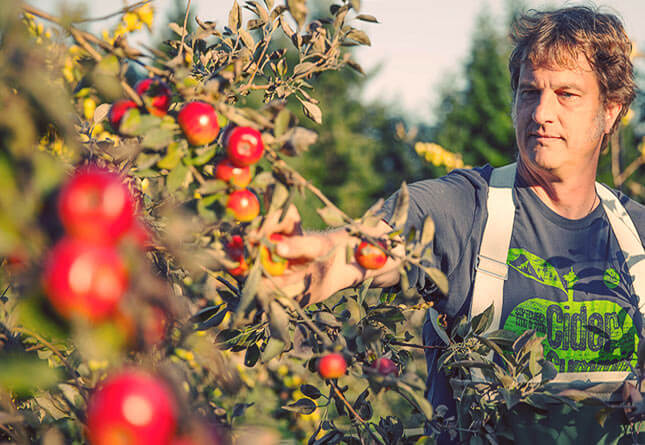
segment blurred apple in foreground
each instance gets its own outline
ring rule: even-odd
[[[133,198],[128,188],[117,173],[95,166],[86,166],[78,169],[63,187],[60,193],[58,204],[58,211],[60,219],[67,233],[77,238],[99,243],[113,243],[121,237],[133,224],[135,207]]]
[[[87,421],[87,431],[90,443],[96,445],[170,445],[176,430],[178,410],[173,393],[163,380],[140,370],[126,370],[110,377],[97,389],[88,402]]]
[[[128,273],[122,260],[117,251],[113,247],[93,244],[69,238],[62,238],[50,253],[47,259],[43,279],[45,291],[53,307],[63,316],[67,318],[78,316],[93,320],[101,320],[111,315],[116,309],[128,287],[129,282]]]

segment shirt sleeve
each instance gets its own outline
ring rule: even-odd
[[[422,230],[425,218],[430,216],[435,224],[435,236],[428,248],[432,250],[432,258],[435,266],[442,270],[450,281],[462,261],[472,262],[475,247],[472,242],[473,234],[481,225],[480,221],[486,217],[486,200],[489,178],[493,168],[489,166],[466,170],[456,170],[441,178],[420,181],[409,185],[410,202],[407,221],[404,228],[404,235],[408,234],[413,227],[417,230]],[[410,284],[417,286],[423,295],[434,292],[433,283],[415,267],[409,274]],[[399,191],[387,199],[383,207],[384,219],[389,224],[394,211]],[[453,283],[448,297],[453,300],[450,305],[453,309],[461,307],[463,301],[466,297],[463,286],[456,286],[462,290],[453,292]],[[470,278],[458,276],[459,280]]]

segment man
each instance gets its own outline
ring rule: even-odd
[[[432,247],[435,261],[450,280],[449,296],[438,301],[437,309],[447,314],[449,323],[463,315],[477,313],[494,301],[497,326],[520,333],[532,327],[545,336],[544,353],[562,374],[583,372],[593,380],[607,373],[625,372],[634,361],[643,325],[635,288],[639,257],[626,250],[624,238],[632,237],[641,253],[645,232],[645,207],[616,192],[610,192],[595,183],[599,154],[635,96],[630,43],[618,18],[584,7],[574,7],[545,12],[532,12],[518,19],[513,30],[514,49],[509,64],[514,99],[512,113],[518,150],[517,170],[512,167],[494,173],[491,167],[455,171],[445,177],[411,184],[407,230],[414,226],[420,228],[429,214],[437,227]],[[373,277],[375,286],[391,286],[399,283],[398,263],[390,258],[383,269],[366,271],[357,264],[346,262],[344,245],[359,243],[344,231],[300,235],[298,215],[292,210],[282,222],[270,216],[263,230],[295,234],[278,246],[278,254],[288,258],[307,258],[312,261],[278,279],[277,284],[291,293],[305,295],[308,303],[319,302],[339,290]],[[428,396],[433,404],[453,405],[447,378],[436,369],[438,353],[428,353]],[[511,209],[508,233],[494,233],[483,240],[487,225],[506,204]],[[392,231],[387,222],[393,211],[394,197],[385,202],[385,218],[376,228],[365,228],[376,236]],[[429,280],[417,272],[411,279],[423,293],[433,290]],[[505,180],[509,198],[507,202],[490,203],[491,193],[504,189]],[[428,344],[442,344],[431,326],[424,327],[424,341]],[[500,266],[482,244],[503,246]],[[635,228],[617,239],[618,225]],[[499,185],[491,185],[491,176],[507,176]],[[611,214],[616,208],[625,208],[617,222]],[[492,281],[478,289],[477,281]]]

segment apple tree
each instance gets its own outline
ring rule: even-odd
[[[0,313],[0,438],[11,443],[174,444],[276,442],[280,436],[316,443],[432,443],[439,433],[464,434],[473,441],[495,438],[504,413],[545,393],[541,386],[526,383],[540,376],[547,382],[552,372],[532,331],[517,339],[501,333],[489,338],[480,335],[490,322],[490,311],[472,320],[458,320],[448,336],[446,319],[410,285],[406,272],[419,267],[435,281],[437,298],[448,291],[448,281],[430,259],[426,248],[435,234],[431,219],[401,240],[409,199],[403,183],[392,218],[393,232],[378,240],[361,229],[379,222],[380,202],[354,221],[285,161],[315,147],[317,132],[304,127],[292,110],[297,105],[308,119],[322,126],[325,118],[310,80],[336,69],[362,70],[346,47],[371,44],[368,35],[355,24],[378,19],[361,11],[360,0],[341,0],[331,5],[327,15],[313,19],[304,0],[234,2],[224,25],[196,17],[195,31],[189,33],[185,22],[168,24],[175,34],[166,53],[131,46],[128,34],[152,22],[152,4],[142,1],[119,11],[120,23],[99,37],[81,29],[82,19],[72,14],[51,15],[19,1],[0,10],[0,96],[4,111],[0,118],[0,210],[0,255],[2,259]],[[380,268],[398,242],[405,244],[399,288],[372,290],[369,283],[343,291],[326,302],[304,307],[281,290],[265,285],[292,265],[276,253],[275,246],[288,232],[254,238],[270,215],[286,214],[297,196],[307,191],[321,201],[320,217],[326,225],[347,231],[357,239],[357,248],[346,248],[347,259],[367,268]],[[446,407],[432,407],[424,397],[423,350],[418,328],[426,316],[445,339],[445,365],[463,386],[464,405],[473,421],[465,427],[446,415]],[[495,382],[485,391],[468,383],[470,368],[496,366],[486,359],[489,350],[505,355],[500,348],[509,347],[508,368],[499,367]],[[294,63],[286,56],[287,49],[298,53]]]

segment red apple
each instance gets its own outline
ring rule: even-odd
[[[332,353],[318,359],[317,365],[319,374],[326,379],[338,378],[345,374],[347,367],[346,362],[342,354],[338,353]]]
[[[395,363],[391,359],[384,357],[382,357],[377,359],[373,362],[371,366],[381,375],[386,376],[391,374],[398,375],[398,369]]]
[[[112,105],[108,114],[108,119],[110,124],[115,131],[119,131],[121,122],[125,113],[129,110],[133,108],[138,108],[135,102],[131,100],[125,99],[121,100],[117,101]]]
[[[229,256],[233,261],[236,261],[240,264],[236,267],[227,271],[234,276],[240,276],[245,275],[248,271],[248,265],[245,258],[245,253],[244,242],[241,236],[237,235],[233,235],[230,241],[226,244],[226,249]]]
[[[196,146],[209,144],[215,140],[219,132],[219,126],[215,110],[210,104],[199,101],[186,103],[180,111],[177,117],[178,122],[185,136],[189,143]]]
[[[95,391],[88,402],[87,421],[87,431],[90,443],[94,445],[110,445],[117,444],[140,445],[169,445],[174,436],[177,425],[177,406],[172,392],[163,380],[140,370],[126,370],[110,377]]]
[[[264,269],[269,275],[276,276],[282,275],[285,271],[288,265],[288,261],[275,253],[275,251],[271,250],[265,245],[261,245],[259,254],[261,263]],[[278,233],[274,233],[270,235],[269,240],[273,242],[279,242],[283,240],[284,236]]]
[[[252,192],[247,189],[241,189],[233,192],[229,195],[227,203],[227,208],[239,222],[248,222],[253,220],[259,215],[260,209],[260,205],[258,199]]]
[[[233,164],[242,167],[252,165],[259,161],[263,154],[264,148],[260,132],[250,127],[237,127],[232,129],[227,138],[227,151],[228,157]]]
[[[251,169],[249,166],[241,167],[235,166],[230,160],[226,159],[221,161],[217,164],[215,174],[216,178],[222,180],[239,188],[244,188],[251,182],[252,176]]]
[[[171,91],[167,84],[161,80],[156,78],[147,78],[138,82],[135,87],[136,92],[142,99],[146,108],[150,114],[161,117],[166,114],[171,102]]]
[[[134,220],[134,200],[128,188],[123,182],[119,175],[108,170],[94,166],[79,168],[62,189],[59,197],[58,206],[59,216],[67,232],[77,238],[100,243],[113,243],[129,230]]]
[[[119,254],[113,247],[94,244],[70,238],[62,238],[50,253],[46,262],[43,279],[45,291],[53,307],[63,316],[68,318],[79,316],[92,320],[99,320],[104,319],[114,313],[128,287],[129,282],[127,270]]]
[[[381,243],[378,247],[365,241],[362,241],[356,249],[355,252],[355,258],[360,265],[366,269],[379,269],[387,262],[387,256],[384,250],[385,246]]]

